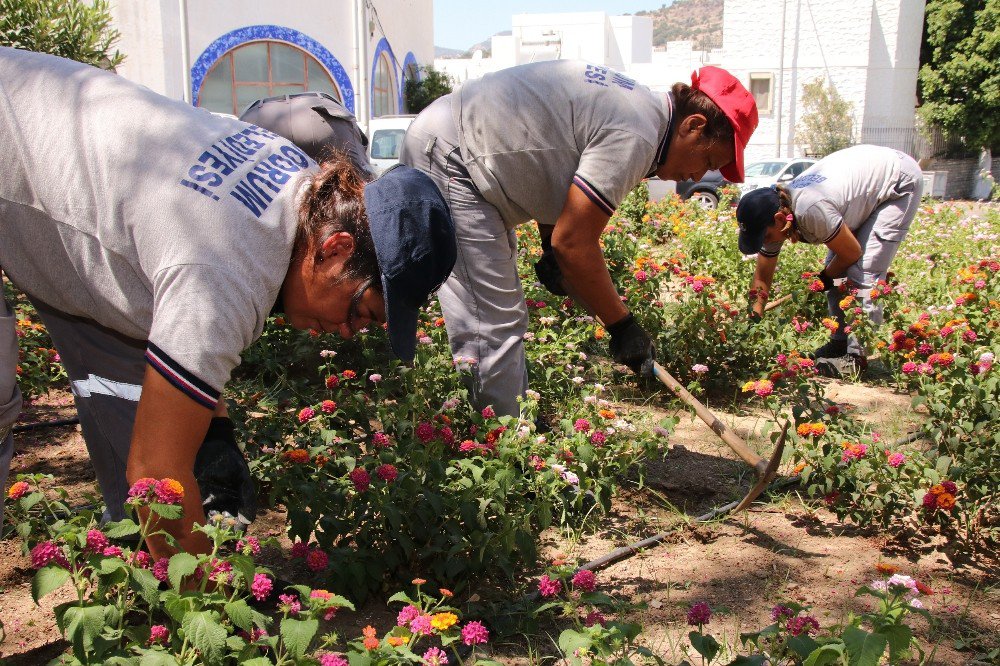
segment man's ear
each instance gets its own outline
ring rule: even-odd
[[[704,131],[707,124],[707,118],[701,114],[695,113],[684,118],[679,127],[678,132],[683,135],[692,135],[691,138],[698,139]]]
[[[324,260],[331,257],[342,257],[345,259],[353,254],[355,247],[355,241],[352,235],[345,231],[336,232],[325,239],[321,245],[319,254]]]

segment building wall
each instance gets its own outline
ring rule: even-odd
[[[402,100],[403,72],[407,64],[428,65],[433,61],[433,0],[372,0],[373,11],[361,17],[363,54],[358,46],[355,16],[364,3],[357,0],[333,2],[326,0],[302,0],[280,3],[258,0],[117,0],[111,5],[115,23],[122,36],[120,47],[127,57],[118,72],[169,97],[190,100],[198,95],[197,83],[220,56],[235,46],[260,39],[287,41],[309,52],[327,67],[344,96],[344,102],[365,120],[368,115],[374,61],[379,53],[388,53],[394,69],[398,106]]]

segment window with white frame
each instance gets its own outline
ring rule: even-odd
[[[750,73],[749,90],[755,100],[760,115],[766,115],[772,113],[773,108],[772,104],[773,96],[773,74],[769,73]]]

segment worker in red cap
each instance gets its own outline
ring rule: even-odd
[[[407,133],[399,160],[430,175],[448,202],[456,229],[459,256],[453,274],[438,292],[453,355],[474,360],[471,393],[476,406],[491,405],[498,414],[518,415],[518,399],[528,388],[523,340],[529,319],[517,270],[516,226],[535,219],[542,239],[543,254],[535,269],[539,279],[553,294],[571,294],[607,324],[613,358],[639,373],[655,357],[652,340],[622,303],[603,258],[598,238],[624,196],[645,177],[699,180],[706,171],[718,169],[732,182],[743,182],[743,151],[759,120],[754,98],[734,76],[719,68],[705,67],[694,73],[690,85],[678,82],[669,93],[656,92],[609,68],[577,61],[560,60],[527,64],[488,74],[435,101],[416,118]]]

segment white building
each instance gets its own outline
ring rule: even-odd
[[[433,61],[433,23],[432,0],[300,0],[282,3],[240,0],[115,0],[111,6],[116,29],[122,34],[118,47],[127,57],[117,72],[162,94],[217,111],[239,115],[250,102],[263,97],[312,90],[324,91],[340,99],[365,125],[370,117],[404,112],[403,89],[406,78],[418,75],[418,68]]]
[[[796,140],[796,126],[802,115],[802,86],[821,77],[854,107],[855,141],[890,146],[915,153],[914,114],[924,0],[725,0],[722,49],[695,51],[690,42],[670,42],[664,50],[652,50],[652,21],[649,17],[609,16],[602,12],[514,15],[511,35],[493,37],[491,57],[435,60],[435,67],[453,76],[459,82],[510,66],[538,60],[577,58],[617,69],[654,89],[667,90],[677,81],[689,82],[692,70],[704,65],[720,65],[735,74],[757,98],[761,122],[748,147],[747,160],[802,155],[808,148]]]

